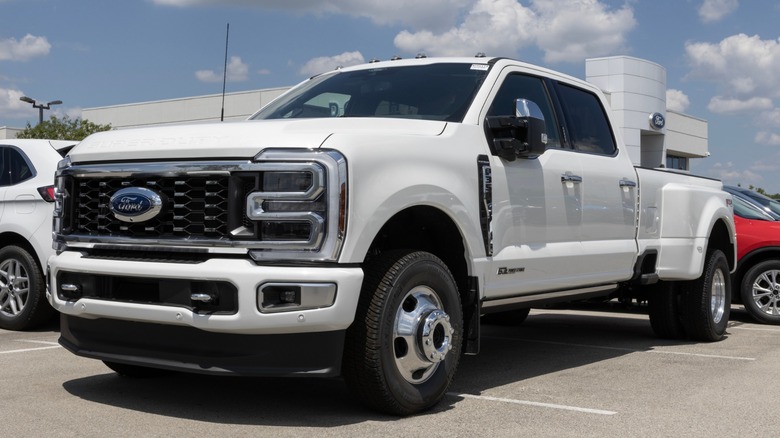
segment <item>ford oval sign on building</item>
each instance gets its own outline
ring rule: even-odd
[[[162,199],[160,195],[153,191],[145,188],[135,187],[127,187],[119,190],[111,197],[109,207],[110,210],[118,220],[126,222],[142,222],[156,217],[162,209]]]
[[[656,112],[651,114],[649,118],[650,124],[653,129],[660,130],[664,128],[665,124],[665,117],[660,113]]]

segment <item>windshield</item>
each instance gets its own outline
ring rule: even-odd
[[[775,221],[770,215],[754,205],[754,204],[744,199],[740,195],[732,194],[734,214],[740,217],[747,219],[771,221]]]
[[[317,118],[328,117],[388,117],[461,122],[490,67],[485,64],[443,63],[439,64],[379,68],[345,72],[338,71],[318,76],[298,87],[254,115],[252,119]]]

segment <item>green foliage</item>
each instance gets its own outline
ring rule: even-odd
[[[17,138],[36,139],[65,140],[71,140],[78,141],[82,140],[89,135],[96,132],[106,131],[112,129],[111,124],[101,125],[80,118],[74,119],[70,119],[67,115],[60,119],[55,116],[51,116],[49,120],[44,121],[33,128],[28,121],[26,128],[17,134]]]

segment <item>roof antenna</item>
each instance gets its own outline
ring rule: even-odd
[[[224,65],[223,76],[222,102],[221,115],[220,122],[224,121],[225,94],[226,86],[226,73],[228,57],[229,28],[229,23],[227,23],[225,53]]]

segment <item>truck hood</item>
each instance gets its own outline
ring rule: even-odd
[[[357,118],[323,118],[319,119],[267,120],[181,125],[148,128],[117,130],[98,133],[89,136],[74,148],[69,155],[73,163],[107,161],[225,158],[251,158],[265,148],[319,148],[330,135],[346,133],[376,137],[385,134],[419,136],[437,136],[444,130],[447,122],[400,119]],[[364,146],[370,146],[371,142],[364,142]]]

